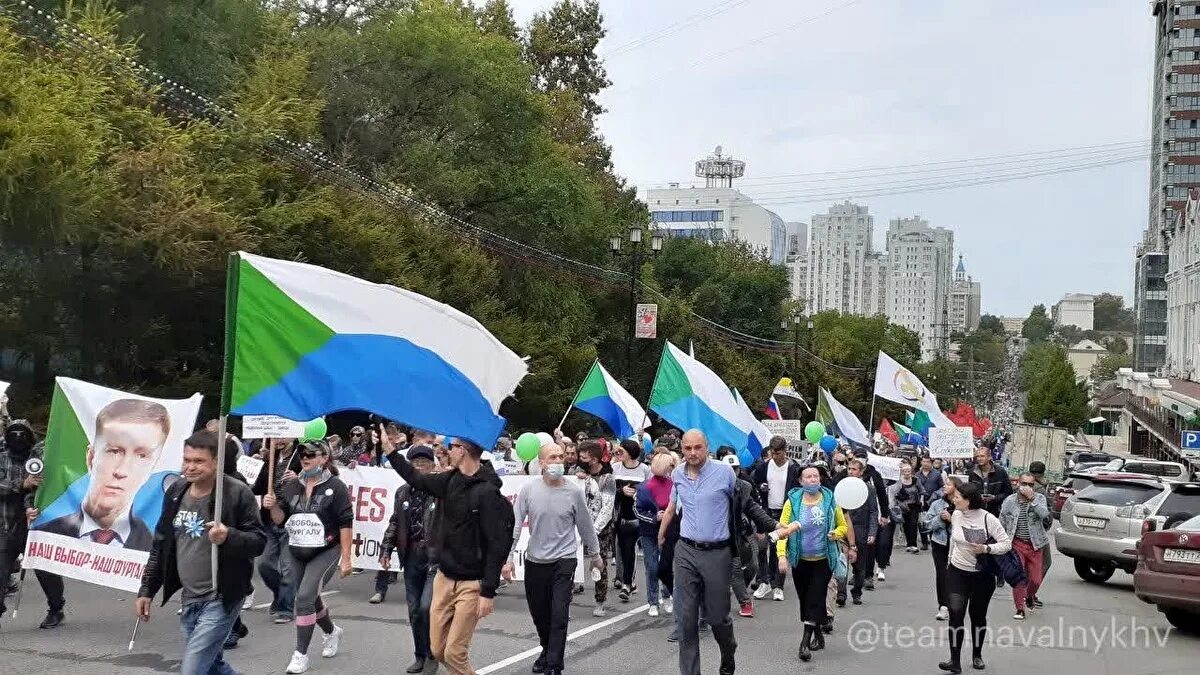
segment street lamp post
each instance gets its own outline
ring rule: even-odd
[[[626,360],[624,376],[624,385],[629,388],[632,376],[633,346],[635,338],[636,324],[636,308],[638,297],[638,280],[644,259],[643,229],[635,224],[628,229],[628,251],[624,251],[622,237],[614,235],[610,239],[610,250],[616,256],[628,256],[630,261],[629,275],[630,281],[628,314],[629,328],[626,340]],[[659,234],[652,234],[650,241],[650,256],[656,256],[662,251],[663,239]]]

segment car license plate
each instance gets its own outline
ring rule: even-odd
[[[1200,550],[1179,549],[1175,548],[1164,549],[1163,558],[1164,562],[1179,562],[1196,564],[1200,564]]]
[[[1075,522],[1077,526],[1082,527],[1099,529],[1103,529],[1106,523],[1105,519],[1098,518],[1076,517]]]

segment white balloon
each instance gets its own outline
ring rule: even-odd
[[[868,487],[862,479],[855,477],[846,477],[836,484],[834,491],[835,501],[842,509],[857,509],[867,501],[868,493]]]
[[[554,443],[554,439],[549,433],[543,432],[538,432],[536,435],[540,442],[540,448]]]

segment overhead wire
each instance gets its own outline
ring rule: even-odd
[[[390,183],[383,183],[335,161],[308,142],[298,143],[277,134],[272,134],[263,149],[269,154],[288,163],[311,176],[322,176],[344,188],[391,209],[412,213],[431,224],[443,225],[456,235],[494,253],[611,287],[627,288],[631,280],[628,273],[574,259],[524,243],[468,222],[420,199],[413,190]],[[177,81],[149,68],[60,18],[32,6],[25,0],[3,0],[0,10],[32,30],[31,37],[52,52],[62,44],[82,50],[101,50],[129,68],[129,74],[149,89],[158,93],[161,101],[178,112],[197,117],[217,126],[240,119],[237,113]],[[733,346],[776,353],[798,351],[811,361],[842,372],[859,373],[867,369],[832,363],[791,342],[759,337],[742,332],[685,309],[701,330]],[[660,290],[635,279],[640,290],[650,296],[668,302],[673,300]],[[10,9],[13,4],[20,8],[20,14]]]
[[[636,50],[658,41],[692,26],[725,13],[750,2],[752,0],[724,0],[718,4],[653,31],[644,34],[625,43],[620,44],[605,52],[604,57],[619,56]]]

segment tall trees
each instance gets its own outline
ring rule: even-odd
[[[978,330],[992,333],[1003,337],[1006,333],[1002,320],[999,317],[985,313],[980,319]]]
[[[1028,401],[1024,410],[1025,421],[1041,424],[1043,420],[1048,420],[1053,424],[1075,430],[1086,422],[1088,411],[1088,397],[1083,384],[1077,382],[1073,368],[1067,360],[1065,351],[1061,346],[1049,343],[1032,345],[1025,355],[1022,364],[1023,383],[1028,393]]]
[[[1093,316],[1094,329],[1102,331],[1121,331],[1130,332],[1134,330],[1135,319],[1133,311],[1125,307],[1123,296],[1107,293],[1102,293],[1094,297]]]
[[[1028,318],[1024,321],[1022,331],[1022,336],[1029,339],[1032,342],[1042,342],[1048,340],[1053,330],[1053,321],[1048,315],[1044,304],[1038,304],[1033,307]]]

